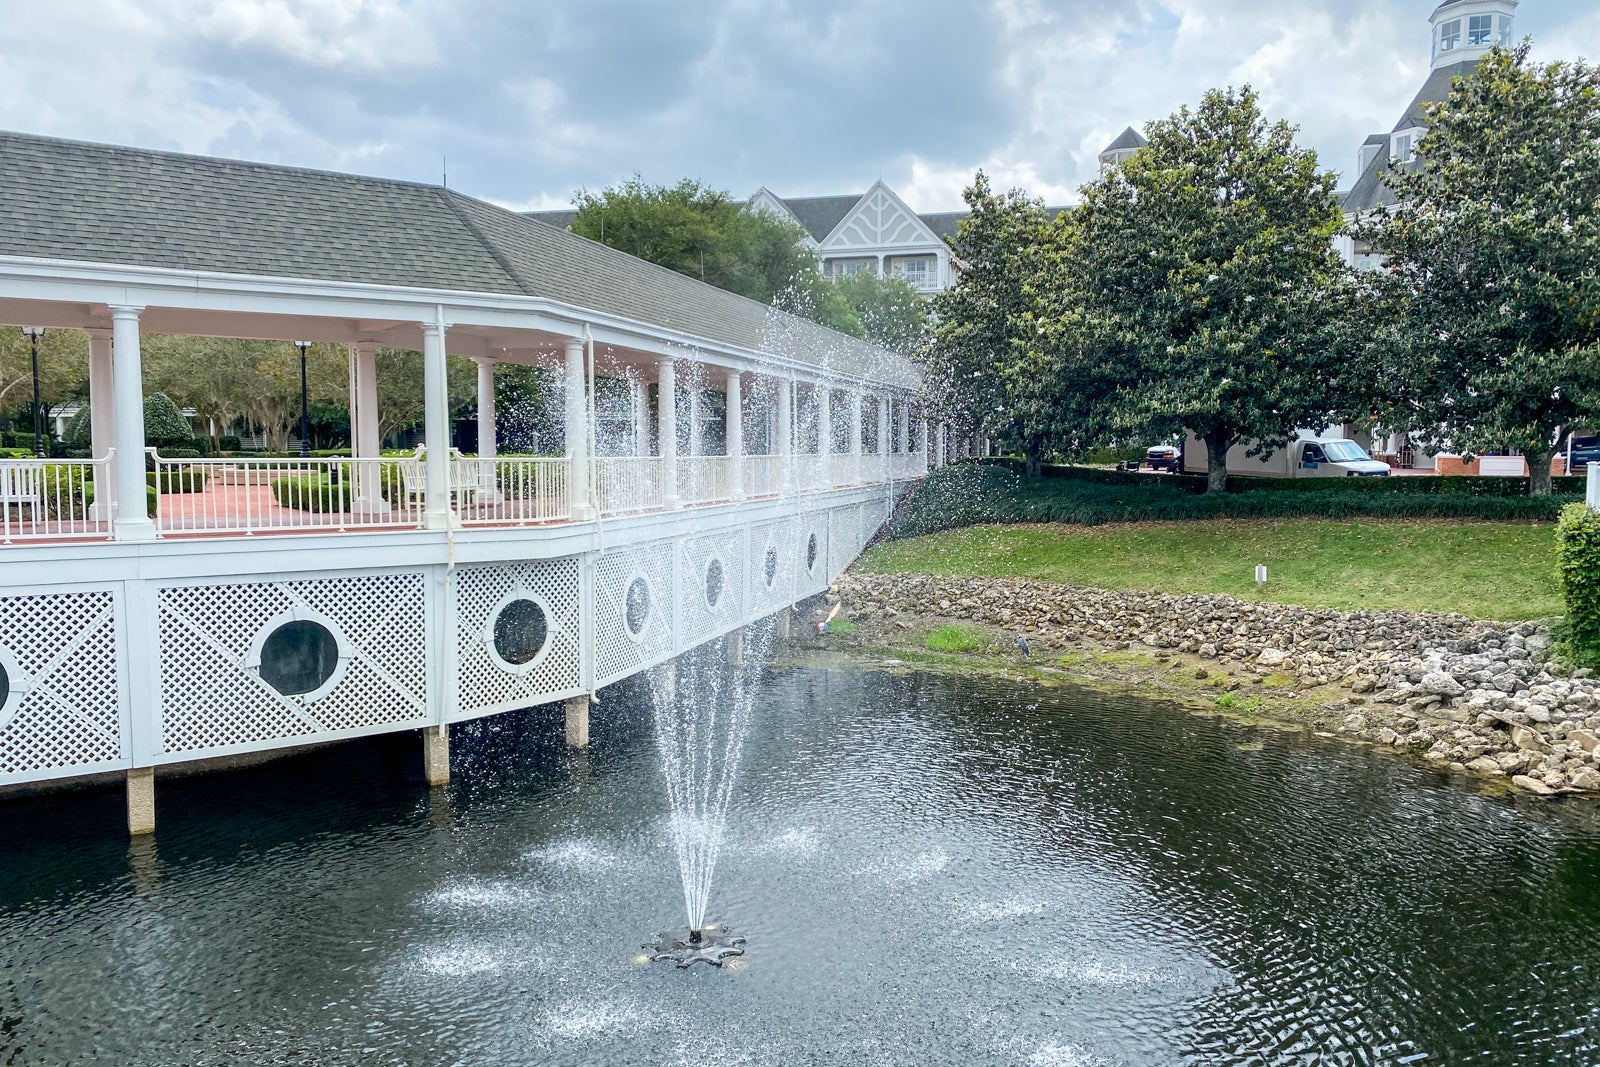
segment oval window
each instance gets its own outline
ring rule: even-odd
[[[11,680],[8,672],[4,664],[0,662],[0,709],[4,709],[8,704],[11,693]]]
[[[260,663],[260,677],[277,691],[286,696],[303,695],[320,689],[333,675],[338,666],[339,656],[338,644],[332,632],[318,622],[307,620],[295,620],[282,624],[268,636],[262,647]]]
[[[806,554],[807,568],[808,571],[814,570],[818,555],[818,542],[816,534],[812,533],[809,537]]]
[[[523,598],[507,602],[497,615],[493,629],[493,643],[496,654],[505,662],[514,665],[528,664],[544,649],[548,636],[548,625],[544,610],[534,600]]]
[[[763,573],[766,586],[771,589],[775,581],[778,569],[778,556],[775,547],[769,545],[766,549],[763,564]]]
[[[707,566],[705,577],[705,596],[708,606],[715,607],[719,601],[724,585],[724,572],[720,560],[713,558]]]
[[[650,588],[643,577],[635,577],[626,589],[624,609],[625,624],[630,634],[637,638],[642,634],[648,621],[651,605]]]

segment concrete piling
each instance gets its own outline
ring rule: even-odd
[[[135,836],[149,834],[155,831],[155,792],[153,767],[130,768],[126,773],[127,819],[129,834]]]
[[[431,786],[441,786],[447,784],[450,778],[448,725],[435,726],[422,729],[424,773],[427,783]]]
[[[581,749],[589,746],[590,697],[586,694],[568,698],[565,702],[565,739],[568,746]]]

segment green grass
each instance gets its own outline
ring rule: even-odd
[[[828,623],[828,632],[834,635],[847,637],[856,635],[858,631],[857,625],[848,618],[837,617]]]
[[[971,628],[947,623],[930,632],[925,639],[925,647],[932,651],[941,652],[967,652],[975,650],[980,646],[981,635]]]
[[[1146,523],[1088,528],[1064,526],[974,526],[876,546],[867,552],[858,566],[868,573],[917,573],[947,576],[1019,577],[1117,589],[1153,589],[1174,593],[1223,593],[1242,598],[1350,610],[1402,609],[1461,613],[1480,618],[1515,620],[1547,617],[1563,611],[1554,574],[1553,527],[1548,524],[1396,520],[1222,519],[1177,523]],[[1253,571],[1257,563],[1267,564],[1269,576],[1264,591],[1257,592]]]

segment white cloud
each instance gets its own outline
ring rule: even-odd
[[[410,6],[390,0],[218,0],[195,23],[201,37],[235,47],[253,46],[275,51],[307,65],[372,73],[430,66],[443,59],[426,21]]]

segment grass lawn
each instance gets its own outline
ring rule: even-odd
[[[1285,519],[1281,520],[1217,520],[1080,527],[1059,525],[974,526],[876,546],[857,565],[865,572],[962,576],[1010,576],[1120,589],[1152,589],[1175,593],[1224,593],[1242,598],[1351,610],[1401,609],[1462,613],[1470,616],[1508,621],[1555,616],[1563,611],[1554,575],[1554,527],[1548,524],[1464,523],[1438,521]],[[1270,573],[1264,591],[1257,593],[1253,567],[1265,563]]]

